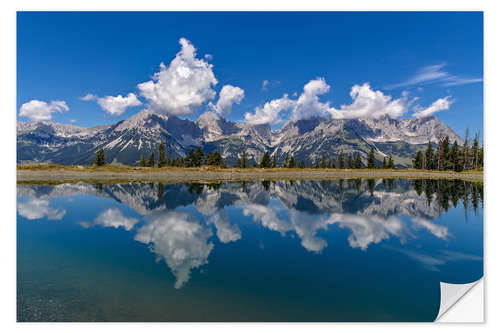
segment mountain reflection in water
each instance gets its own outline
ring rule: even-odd
[[[304,251],[321,256],[325,250],[335,242],[340,242],[339,233],[353,251],[369,252],[376,243],[395,253],[400,253],[426,271],[438,272],[448,263],[463,260],[482,263],[482,251],[474,253],[450,246],[458,238],[451,225],[439,222],[440,216],[459,205],[463,221],[482,213],[483,197],[483,184],[462,181],[381,179],[373,180],[350,179],[334,181],[288,181],[234,182],[207,184],[192,183],[186,184],[136,183],[111,185],[95,184],[65,184],[54,186],[18,186],[18,215],[25,220],[45,219],[50,222],[70,219],[67,215],[81,203],[77,198],[82,195],[113,200],[114,204],[105,204],[93,213],[71,218],[79,227],[89,230],[96,228],[108,228],[121,229],[133,235],[134,241],[145,244],[155,255],[158,261],[164,261],[175,277],[174,287],[179,290],[187,285],[193,270],[201,270],[208,265],[211,254],[217,248],[244,241],[249,226],[277,233],[301,246]],[[411,239],[418,239],[422,234],[432,246],[431,252],[403,246]],[[462,279],[470,280],[483,275],[480,271]],[[334,238],[328,236],[333,229],[338,235]],[[261,239],[258,246],[262,249],[267,245]],[[482,233],[480,242],[474,249],[482,249]],[[67,199],[60,205],[61,198]]]

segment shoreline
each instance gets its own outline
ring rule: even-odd
[[[59,169],[35,170],[21,169],[17,168],[17,184],[54,184],[83,182],[88,183],[114,183],[147,182],[175,183],[194,182],[251,181],[280,180],[331,180],[361,178],[367,179],[382,178],[427,179],[458,179],[462,180],[484,182],[483,172],[473,172],[461,173],[441,171],[413,170],[358,170],[349,169],[345,170],[333,169],[233,169],[210,170],[201,168],[135,169],[115,171],[103,170],[78,170],[63,168]]]

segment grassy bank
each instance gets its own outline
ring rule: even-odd
[[[123,183],[136,181],[169,183],[188,182],[246,181],[271,180],[317,180],[363,178],[396,178],[419,179],[460,179],[483,182],[483,171],[452,172],[448,171],[436,171],[409,169],[314,169],[286,168],[263,169],[259,168],[237,169],[222,169],[215,167],[181,168],[177,167],[148,168],[119,165],[93,166],[66,166],[51,164],[38,164],[34,165],[18,165],[17,170],[17,184],[54,184],[70,182],[105,183]]]

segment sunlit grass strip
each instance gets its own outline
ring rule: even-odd
[[[179,167],[145,168],[119,165],[93,166],[65,166],[44,164],[40,165],[18,166],[17,184],[47,184],[76,183],[80,182],[109,184],[139,182],[183,183],[192,182],[199,182],[203,183],[225,181],[261,181],[268,180],[275,181],[284,180],[288,181],[313,180],[366,179],[446,179],[451,180],[456,179],[475,182],[484,182],[483,173],[479,171],[467,172],[435,171],[408,169],[318,169],[285,168],[265,169],[258,168],[232,169],[221,169],[217,167],[203,167],[187,168]]]
[[[156,167],[143,167],[112,164],[108,164],[104,166],[86,165],[88,166],[49,164],[22,164],[17,166],[17,170],[56,170],[79,171],[87,172],[92,171],[131,172],[129,171],[140,172],[153,172],[174,170],[185,171],[231,172],[320,172],[347,172],[354,173],[379,172],[413,173],[417,172],[425,173],[448,174],[482,174],[484,170],[470,170],[458,172],[452,171],[444,171],[408,168],[400,169],[383,169],[379,168],[371,169],[366,168],[358,169],[318,168],[251,168],[223,168],[211,166],[191,167],[183,167],[165,166],[160,168]]]

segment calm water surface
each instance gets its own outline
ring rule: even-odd
[[[17,186],[17,316],[19,321],[433,321],[438,313],[440,301],[440,281],[451,283],[469,283],[483,276],[483,185],[462,181],[367,180],[226,183],[216,184],[177,184],[171,185],[138,183],[114,185],[68,184],[53,186]]]

